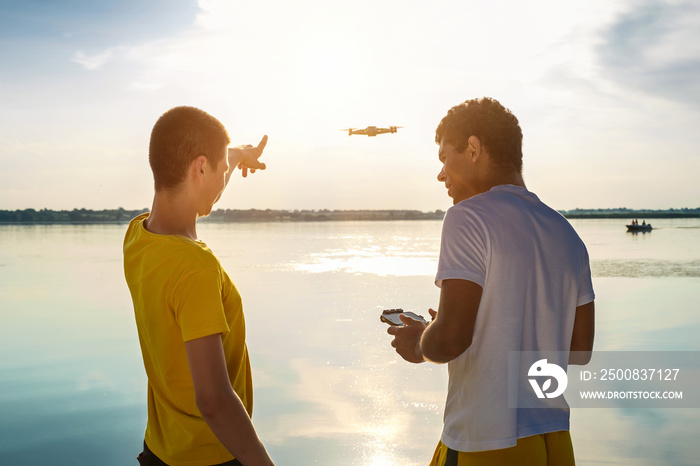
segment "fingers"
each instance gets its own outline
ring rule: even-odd
[[[259,161],[259,158],[262,154],[263,149],[265,148],[269,137],[265,134],[257,146],[253,146],[249,144],[238,146],[233,148],[229,148],[229,162],[236,165],[241,171],[242,177],[247,177],[248,173],[254,173],[258,170],[266,170],[266,164]]]
[[[260,162],[256,159],[253,159],[249,158],[238,164],[239,168],[246,167],[253,173],[257,170],[263,170],[267,167],[264,163]]]
[[[402,313],[403,314],[399,314],[399,317],[402,322],[407,325],[413,325],[421,322],[412,318]]]
[[[248,169],[249,167],[251,173],[255,173],[255,169],[266,170],[266,165],[258,160],[266,146],[268,140],[268,136],[264,135],[259,143],[252,153],[254,157],[250,160],[247,161]],[[248,147],[253,148],[252,145]]]
[[[258,145],[255,147],[249,144],[238,146],[245,149],[252,149],[254,148],[259,151],[262,152],[266,146],[268,139],[268,135],[264,135]]]
[[[428,311],[433,321],[437,316],[437,312],[431,308]]]

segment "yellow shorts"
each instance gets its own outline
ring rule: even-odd
[[[459,452],[449,449],[440,441],[436,449],[430,466],[543,466],[551,465],[564,466],[575,466],[573,448],[569,431],[554,432],[517,439],[516,445],[506,449],[472,452]]]

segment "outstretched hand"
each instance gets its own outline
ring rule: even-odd
[[[241,169],[243,178],[247,176],[249,169],[252,174],[258,169],[262,170],[266,169],[266,165],[258,160],[260,157],[267,143],[268,136],[264,135],[260,142],[257,146],[247,145],[238,146],[228,149],[228,156],[230,167],[237,167]]]

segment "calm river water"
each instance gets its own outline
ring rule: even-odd
[[[446,387],[446,367],[403,363],[389,345],[390,338],[378,317],[383,308],[399,307],[427,315],[427,308],[437,306],[439,290],[433,284],[441,226],[440,221],[307,223],[201,224],[197,233],[215,252],[243,295],[255,386],[254,424],[278,465],[427,465],[439,438]],[[125,225],[0,226],[0,464],[14,465],[136,465],[146,421],[146,384],[129,295],[123,278],[121,248]],[[597,350],[700,351],[700,219],[684,220],[655,220],[652,234],[626,234],[623,220],[575,220],[571,222],[589,247],[597,296]],[[606,409],[572,409],[572,433],[578,464],[697,464],[700,453],[697,437],[700,409]]]

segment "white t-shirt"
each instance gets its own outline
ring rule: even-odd
[[[588,255],[585,246],[573,228],[564,217],[541,202],[537,196],[523,188],[511,185],[499,185],[486,192],[459,203],[448,210],[444,219],[438,270],[435,281],[439,287],[444,279],[464,279],[479,284],[483,289],[471,345],[466,351],[449,363],[449,383],[441,442],[453,450],[469,452],[508,448],[515,445],[518,438],[569,429],[569,406],[562,400],[560,409],[517,409],[508,407],[508,351],[569,351],[576,307],[594,301]]]

